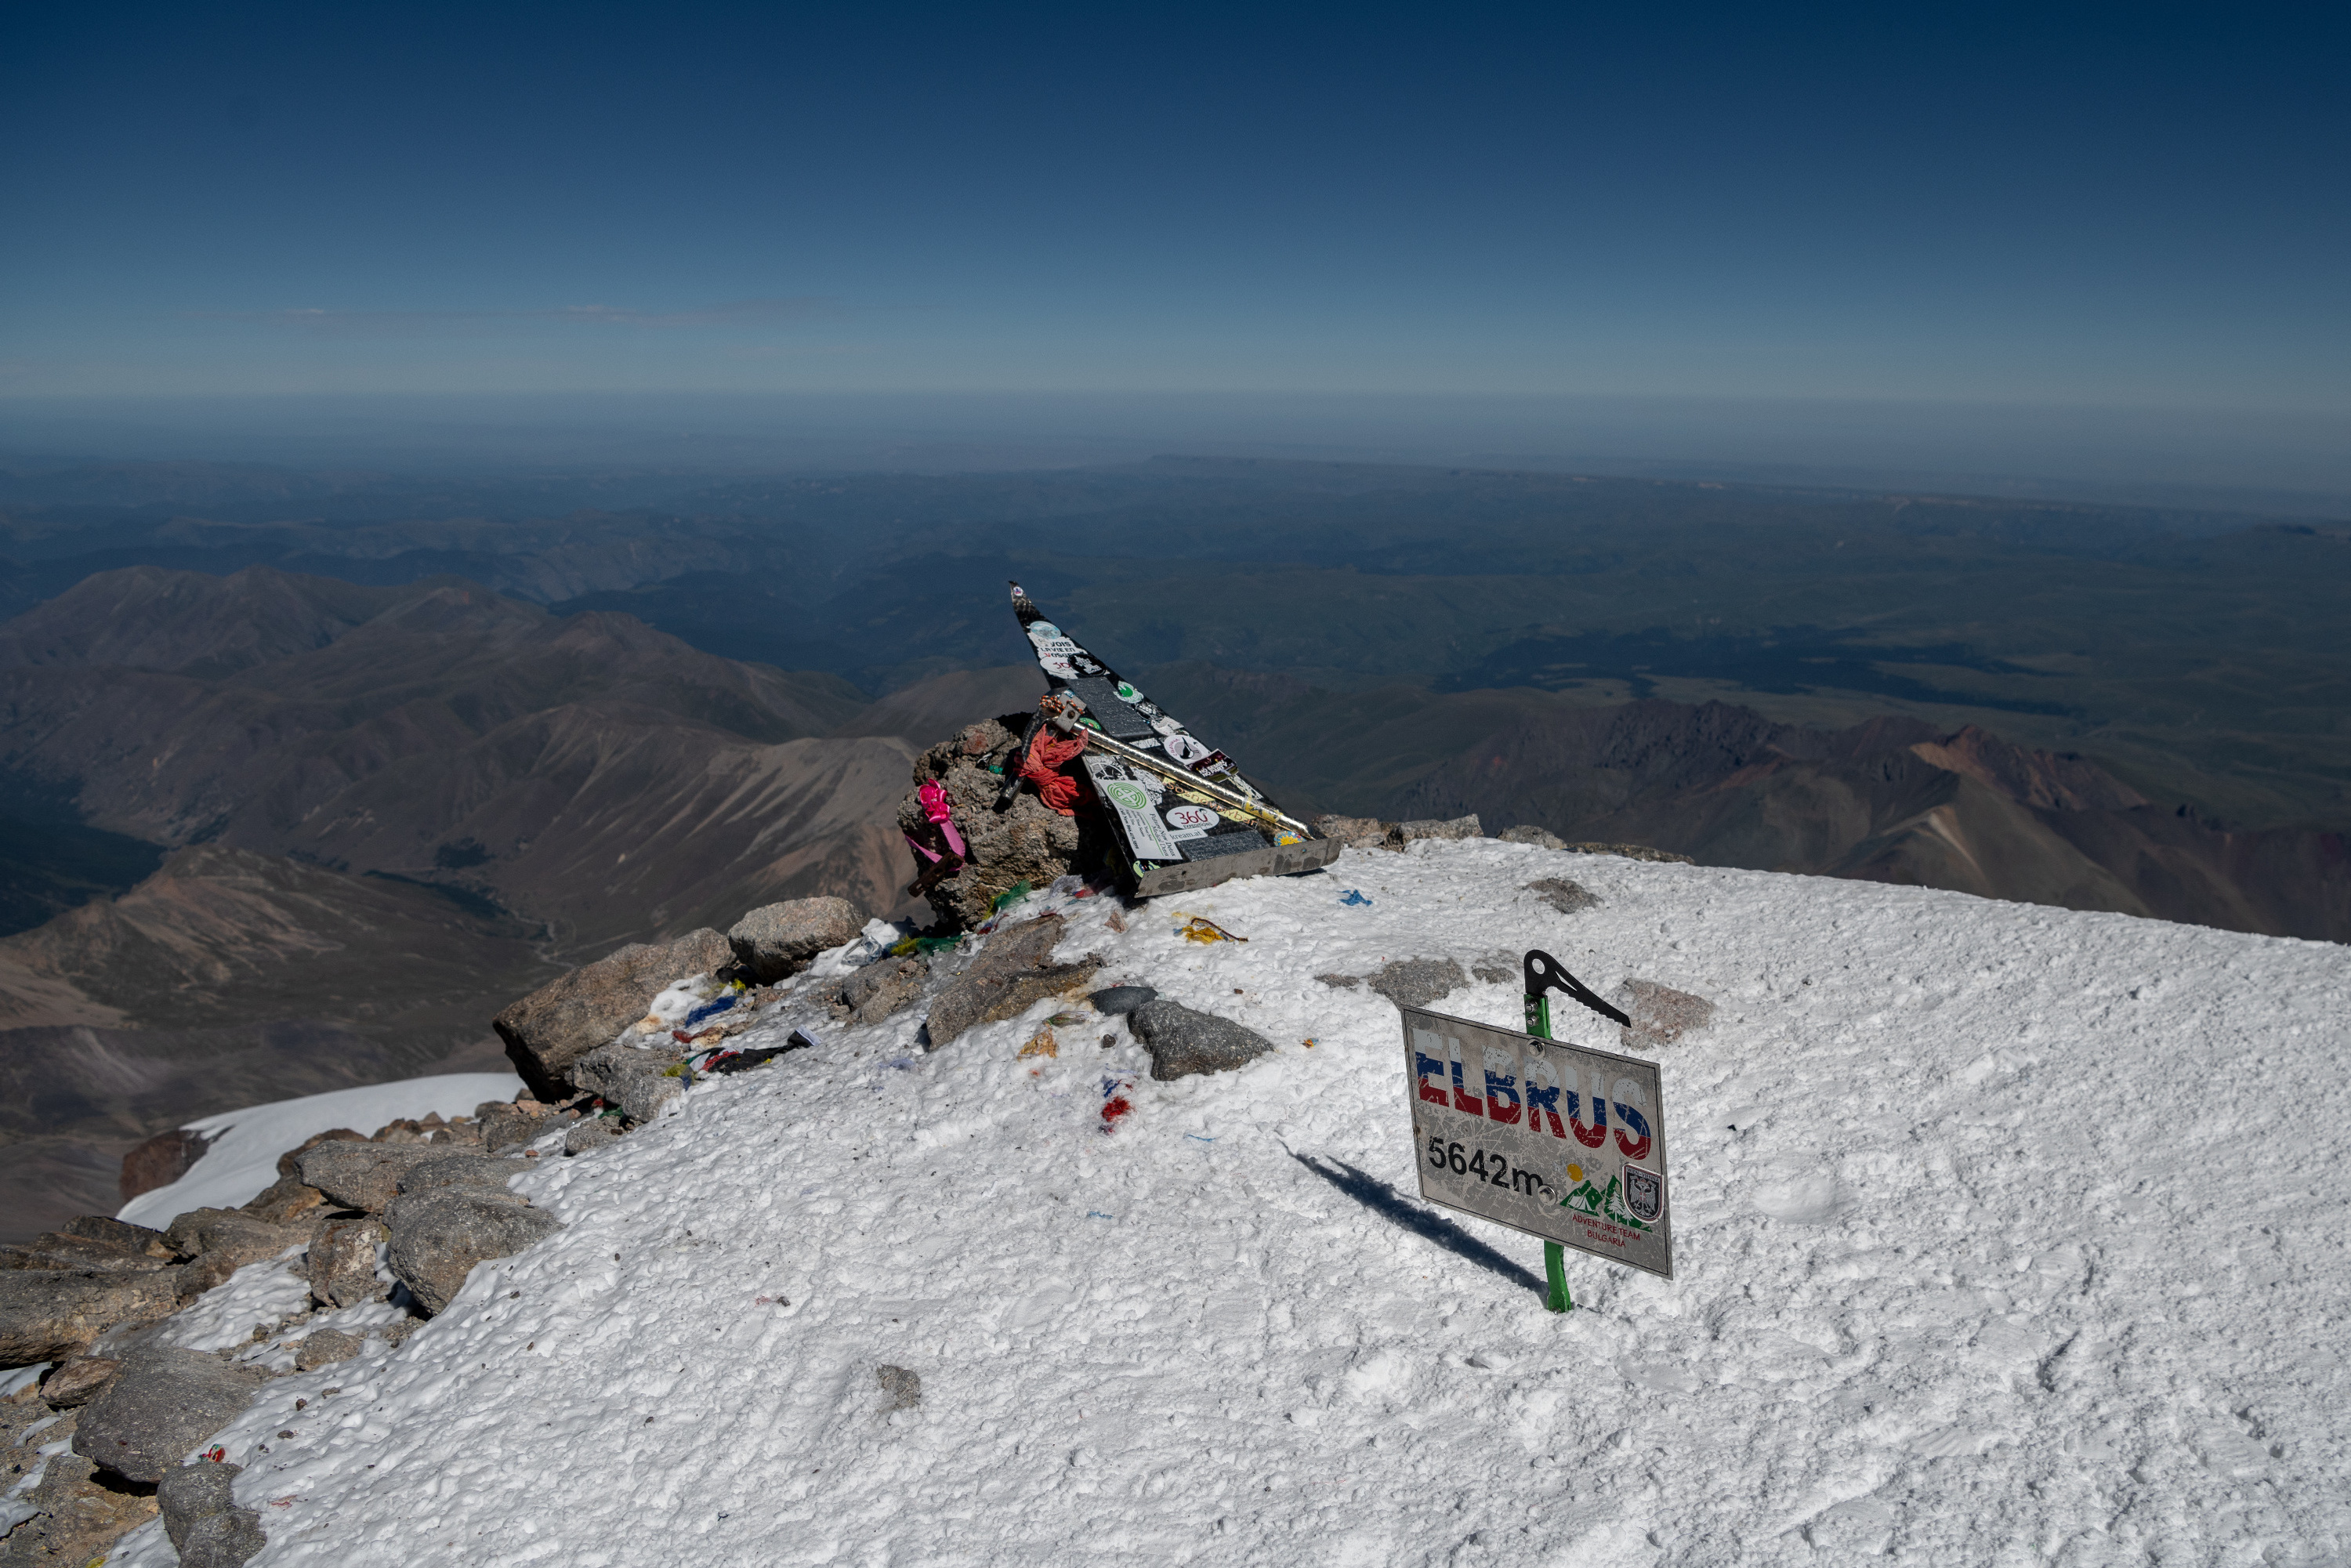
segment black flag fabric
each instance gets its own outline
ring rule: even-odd
[[[1224,752],[1209,747],[1050,620],[1015,582],[1011,589],[1014,612],[1051,689],[1072,695],[1084,705],[1083,725],[1120,745],[1089,747],[1080,758],[1122,845],[1130,889],[1142,896],[1201,888],[1238,877],[1289,873],[1319,868],[1335,859],[1341,846],[1284,812],[1241,774]]]

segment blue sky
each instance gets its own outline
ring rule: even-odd
[[[19,12],[0,74],[0,393],[10,397],[549,392],[1311,392],[1896,400],[2351,413],[2351,135],[2339,75],[2351,29],[2321,15],[2234,8],[1806,12],[1804,19],[1646,7],[890,11],[253,9],[234,6]]]

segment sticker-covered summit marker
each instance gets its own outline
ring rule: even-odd
[[[1016,615],[1051,689],[1076,696],[1085,706],[1084,725],[1119,746],[1089,748],[1080,757],[1119,841],[1129,890],[1140,896],[1194,890],[1241,877],[1305,872],[1329,864],[1343,848],[1275,805],[1222,752],[1206,744],[1047,617],[1016,582],[1010,593]]]

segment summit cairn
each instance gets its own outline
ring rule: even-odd
[[[1007,715],[975,726],[916,760],[914,794],[902,804],[899,823],[919,861],[914,892],[958,927],[983,923],[998,900],[1024,882],[1032,887],[1064,873],[1098,874],[1134,897],[1203,889],[1235,878],[1318,870],[1337,857],[1343,843],[1281,810],[1220,750],[1213,748],[1055,624],[1015,582],[1011,605],[1049,685],[1034,715]]]

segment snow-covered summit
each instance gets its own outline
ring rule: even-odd
[[[2351,949],[1849,882],[1584,857],[1481,840],[1344,855],[1329,874],[1236,883],[1118,913],[1110,898],[1076,904],[1061,952],[1259,1030],[1279,1050],[1237,1071],[1156,1083],[1123,1028],[1093,1017],[1055,1029],[1059,1055],[1021,1055],[1060,1001],[923,1053],[914,1011],[689,1091],[667,1114],[602,1152],[545,1163],[517,1184],[569,1227],[525,1253],[481,1266],[450,1308],[398,1348],[274,1382],[220,1441],[270,1537],[259,1564],[1245,1563],[1364,1564],[1771,1562],[1891,1553],[1928,1562],[2339,1562],[2351,1549],[2351,1394],[2342,1364],[2351,1265],[2351,1146],[2345,1085]],[[1318,981],[1419,956],[1512,962],[1529,946],[1552,951],[1604,995],[1638,977],[1711,998],[1712,1026],[1661,1051],[1678,1273],[1670,1283],[1570,1254],[1576,1312],[1541,1310],[1539,1242],[1417,1203],[1397,1014],[1383,997]],[[1481,1022],[1517,1022],[1516,982],[1474,981],[1437,1006]],[[1564,915],[1525,884],[1566,875],[1601,901]],[[170,1563],[158,1526],[144,1527],[111,1562]],[[1198,945],[1176,930],[1192,914],[1249,940]],[[1562,1033],[1614,1048],[1595,1019]]]

